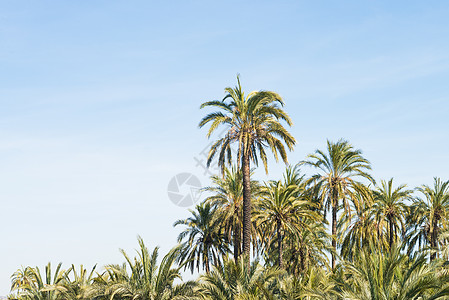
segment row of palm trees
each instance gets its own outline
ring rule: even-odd
[[[328,142],[326,150],[317,150],[295,166],[288,165],[282,179],[258,182],[251,176],[261,160],[267,173],[267,149],[287,164],[287,149],[292,150],[296,141],[283,125],[292,126],[292,120],[283,109],[284,102],[277,93],[266,91],[252,92],[245,96],[238,75],[236,88],[226,88],[224,99],[205,102],[200,108],[216,108],[202,119],[199,126],[210,126],[207,136],[211,137],[219,127],[225,127],[226,134],[213,143],[209,153],[208,164],[217,156],[222,173],[211,178],[211,185],[203,190],[207,197],[192,210],[190,217],[175,222],[174,227],[182,226],[177,245],[158,263],[158,247],[150,252],[139,237],[138,255],[132,259],[122,250],[125,261],[123,265],[107,265],[100,271],[93,268],[89,273],[82,265],[78,273],[74,266],[64,271],[59,264],[52,276],[50,264],[45,269],[45,274],[41,274],[39,268],[25,267],[12,275],[12,298],[17,299],[209,299],[449,299],[448,241],[449,183],[435,177],[433,185],[410,189],[405,185],[395,186],[392,179],[377,184],[370,174],[371,163],[347,141]],[[198,279],[185,282],[181,280],[181,270],[200,271]],[[312,177],[302,174],[300,168],[311,168]],[[237,153],[235,158],[231,147],[237,143]]]
[[[314,264],[298,274],[293,274],[283,269],[262,264],[257,260],[250,262],[241,257],[235,261],[232,257],[225,256],[220,264],[214,265],[209,273],[203,273],[197,280],[181,282],[180,266],[175,263],[180,254],[180,246],[175,247],[158,262],[158,247],[150,252],[139,237],[140,247],[135,257],[131,258],[124,252],[125,263],[121,265],[106,265],[102,272],[96,272],[95,267],[89,272],[81,265],[78,272],[73,265],[67,270],[62,270],[60,263],[53,272],[49,263],[45,268],[45,272],[41,273],[39,268],[26,267],[15,272],[12,277],[12,288],[14,293],[8,299],[60,300],[91,299],[101,300],[114,299],[139,299],[143,300],[170,299],[285,299],[289,300],[306,299],[358,299],[362,300],[375,299],[449,299],[449,270],[446,262],[440,259],[436,259],[429,263],[424,254],[409,255],[395,244],[392,248],[385,252],[373,245],[368,249],[363,250],[353,261],[342,260],[335,270],[331,271]]]
[[[315,175],[308,178],[300,174],[298,165],[287,168],[282,180],[267,182],[263,184],[252,181],[252,207],[251,239],[255,256],[260,257],[267,263],[297,274],[311,265],[327,266],[328,257],[331,257],[331,270],[336,268],[337,258],[353,261],[356,256],[375,244],[386,252],[397,244],[406,246],[407,254],[428,253],[430,262],[437,257],[446,258],[445,251],[447,247],[449,200],[449,181],[444,182],[435,177],[433,186],[424,185],[414,190],[407,189],[406,185],[394,186],[393,179],[381,181],[379,185],[361,183],[354,179],[356,172],[336,172],[349,168],[333,165],[319,176]],[[184,225],[186,229],[179,234],[178,241],[182,246],[182,256],[178,261],[188,264],[191,271],[202,268],[209,274],[210,265],[219,265],[223,256],[233,255],[235,262],[242,254],[242,216],[243,196],[240,172],[234,168],[225,170],[223,177],[217,176],[212,178],[213,185],[204,189],[212,194],[191,211],[191,217],[175,222],[174,226]],[[345,140],[334,143],[328,142],[328,154],[322,153],[327,161],[336,161],[331,151],[337,144],[346,144],[346,149],[352,149]],[[333,213],[330,233],[326,232],[327,222],[326,213],[329,209]],[[310,159],[302,164],[311,164]],[[372,179],[365,173],[366,178]]]

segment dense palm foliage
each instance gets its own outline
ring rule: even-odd
[[[57,291],[46,289],[50,286],[59,284],[63,279],[64,272],[61,268],[61,264],[58,265],[52,275],[52,271],[51,265],[49,262],[45,267],[45,273],[41,274],[39,267],[31,268],[33,267],[28,267],[17,270],[12,276],[12,291],[17,291],[17,296],[22,299],[43,300],[57,300]]]
[[[434,260],[437,255],[439,244],[442,242],[439,238],[440,234],[443,230],[447,230],[449,211],[449,181],[443,182],[438,178],[434,178],[434,183],[433,187],[424,185],[416,189],[425,197],[423,198],[416,198],[410,208],[411,212],[409,216],[410,230],[410,234],[409,243],[413,248],[417,242],[420,249],[422,245],[428,246],[431,250],[430,260]]]
[[[157,263],[159,249],[155,248],[151,253],[144,244],[143,240],[139,238],[139,245],[138,256],[132,259],[127,255],[125,251],[121,251],[126,261],[124,265],[107,265],[103,274],[99,275],[95,280],[99,290],[103,292],[103,297],[107,299],[165,300],[172,299],[183,299],[185,296],[193,296],[192,283],[188,282],[176,285],[174,281],[181,278],[179,267],[174,266],[175,261],[179,254],[179,247],[174,248],[164,257],[159,266]]]
[[[210,124],[208,137],[220,126],[226,126],[226,133],[215,142],[210,150],[208,164],[217,154],[222,173],[211,177],[211,185],[203,189],[204,200],[190,210],[187,218],[176,221],[173,226],[181,229],[177,245],[158,261],[159,248],[149,251],[139,236],[137,255],[132,258],[123,250],[124,263],[108,265],[88,271],[81,265],[78,269],[74,265],[64,270],[60,263],[53,271],[49,263],[42,274],[38,267],[22,267],[11,276],[11,299],[26,300],[95,300],[236,299],[341,300],[345,299],[364,300],[449,299],[449,182],[436,178],[431,186],[423,185],[413,190],[404,185],[395,186],[392,178],[377,185],[369,172],[372,164],[346,140],[328,141],[326,150],[317,150],[295,166],[287,166],[282,178],[273,178],[264,182],[255,180],[256,169],[250,169],[250,162],[255,166],[260,159],[267,170],[267,148],[286,162],[286,146],[290,150],[296,141],[280,123],[291,125],[291,120],[282,108],[284,103],[275,92],[254,92],[244,96],[238,77],[238,87],[227,88],[224,100],[206,102],[202,106],[220,109],[203,118],[199,127]],[[181,276],[182,269],[200,273],[196,280],[183,282]],[[231,143],[238,143],[237,158],[233,161]],[[251,239],[254,256],[249,256]]]
[[[232,248],[235,261],[238,259],[242,252],[242,237],[243,215],[243,194],[242,173],[238,168],[233,166],[231,169],[225,168],[223,170],[223,176],[211,176],[212,185],[204,188],[203,190],[212,194],[204,200],[205,202],[210,204],[215,210],[215,216],[220,225],[220,230],[224,233],[225,242]],[[256,181],[251,181],[251,191],[253,199],[257,195],[260,189],[259,183]],[[251,229],[252,237],[255,233],[255,229],[253,225]]]
[[[236,263],[234,260],[225,260],[221,266],[215,267],[210,274],[206,274],[200,277],[200,286],[199,291],[208,299],[226,300],[241,299],[273,299],[273,294],[271,286],[279,273],[276,269],[266,268],[262,267],[256,260],[250,265],[246,263],[244,258],[240,258]]]
[[[375,216],[380,233],[386,224],[388,235],[389,247],[391,248],[394,242],[398,242],[398,234],[404,232],[405,228],[405,219],[407,211],[407,206],[405,201],[409,199],[412,192],[411,190],[406,190],[406,185],[401,185],[395,189],[393,189],[393,179],[390,179],[388,182],[382,181],[381,186],[374,191],[374,198],[375,202],[373,206],[373,213]]]
[[[173,226],[182,225],[186,225],[187,227],[184,231],[179,234],[178,242],[182,242],[186,237],[187,239],[182,245],[178,260],[187,267],[188,266],[193,274],[196,263],[196,267],[199,271],[200,261],[205,268],[206,272],[209,272],[211,263],[215,265],[219,264],[220,260],[220,257],[226,253],[226,245],[224,242],[223,235],[218,227],[219,220],[215,216],[215,211],[210,203],[203,203],[196,206],[196,210],[191,212],[193,216],[183,220],[178,220]]]
[[[447,284],[448,276],[435,271],[435,265],[428,265],[424,256],[420,255],[414,257],[410,257],[400,252],[400,248],[395,245],[386,253],[382,253],[377,249],[371,248],[371,251],[365,251],[355,262],[346,264],[348,279],[342,286],[342,295],[344,299],[358,299],[362,300],[381,299],[438,299],[449,295],[449,290]]]
[[[301,234],[301,232],[310,231],[309,226],[319,219],[318,215],[312,208],[313,204],[305,198],[301,196],[301,177],[296,177],[295,182],[291,178],[293,173],[291,168],[288,168],[283,181],[269,182],[262,191],[261,196],[257,204],[255,214],[255,218],[262,242],[266,249],[272,248],[273,241],[275,246],[278,259],[278,264],[279,268],[283,268],[284,240],[286,236],[296,236]]]

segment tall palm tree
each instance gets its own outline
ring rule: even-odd
[[[215,215],[227,241],[233,246],[233,255],[236,262],[242,251],[242,234],[243,212],[242,208],[243,202],[243,187],[242,180],[243,176],[241,171],[233,165],[232,168],[224,168],[222,176],[216,175],[211,177],[212,185],[202,189],[213,194],[205,199],[205,201],[211,204],[215,210]],[[260,188],[258,181],[251,180],[251,191],[253,195],[257,194]],[[255,232],[254,227],[251,232]]]
[[[353,178],[358,177],[365,178],[373,182],[373,178],[365,171],[371,169],[369,161],[363,157],[361,150],[355,150],[351,144],[344,140],[340,140],[334,143],[327,140],[327,153],[317,149],[314,154],[307,155],[308,160],[301,163],[319,169],[319,173],[311,177],[309,182],[315,185],[320,196],[325,211],[332,210],[332,245],[335,252],[337,248],[337,215],[340,208],[340,201],[343,201],[343,205],[345,212],[349,212],[350,207],[349,200],[354,194],[353,189],[359,183]],[[332,269],[335,269],[336,256],[332,253]]]
[[[256,260],[249,265],[248,258],[240,257],[237,262],[231,259],[225,259],[223,264],[219,266],[214,266],[210,273],[200,276],[200,284],[199,291],[205,299],[222,300],[226,300],[251,299],[256,300],[274,299],[269,284],[275,280],[282,272],[271,268],[263,268]]]
[[[159,248],[157,247],[150,253],[140,236],[138,239],[140,248],[138,251],[138,256],[131,259],[125,251],[121,250],[127,264],[119,265],[106,265],[106,271],[95,279],[98,288],[103,290],[103,297],[112,300],[116,299],[143,300],[156,300],[185,299],[189,296],[194,297],[194,282],[188,282],[176,284],[173,281],[181,279],[180,271],[180,267],[174,267],[175,260],[179,254],[180,248],[178,247],[173,248],[162,260],[158,266],[157,261]],[[129,274],[127,269],[129,267]]]
[[[407,205],[404,201],[411,199],[412,190],[406,189],[406,185],[401,185],[395,189],[393,189],[393,177],[387,182],[383,180],[381,182],[381,187],[378,187],[374,192],[374,199],[375,201],[372,210],[372,212],[375,216],[377,223],[380,228],[384,227],[385,222],[388,224],[388,244],[391,249],[393,242],[398,241],[398,230],[402,234],[405,230],[405,221],[407,210]]]
[[[284,145],[291,151],[296,141],[292,135],[285,129],[281,122],[282,120],[291,127],[292,121],[282,108],[284,104],[283,100],[277,93],[269,91],[254,91],[245,96],[241,86],[239,76],[237,76],[238,85],[234,88],[229,87],[225,88],[226,94],[222,101],[216,100],[203,103],[200,108],[212,107],[220,110],[208,114],[199,123],[200,128],[211,122],[207,135],[209,137],[220,126],[225,126],[227,131],[224,137],[219,138],[211,147],[208,156],[208,166],[218,152],[218,165],[223,169],[226,163],[231,164],[232,158],[231,144],[238,143],[237,165],[241,166],[243,177],[243,250],[245,255],[250,256],[251,238],[251,182],[250,177],[251,161],[257,166],[259,158],[263,163],[267,173],[267,156],[265,148],[269,148],[273,153],[276,160],[280,157],[287,163],[287,156]]]
[[[200,264],[204,267],[207,273],[209,273],[211,263],[215,265],[220,262],[220,256],[224,255],[228,250],[224,241],[224,237],[220,230],[219,221],[215,216],[215,210],[210,203],[204,203],[204,202],[196,206],[196,210],[190,210],[192,216],[184,220],[179,220],[174,223],[174,226],[181,225],[188,226],[185,230],[178,235],[178,242],[182,242],[186,237],[188,239],[181,244],[180,254],[178,260],[193,272],[195,267],[199,270]]]
[[[430,260],[435,260],[439,246],[439,236],[442,229],[449,225],[448,219],[449,215],[449,181],[444,182],[439,178],[434,178],[434,184],[432,188],[426,184],[416,189],[425,196],[423,199],[419,198],[414,200],[413,204],[411,206],[408,221],[410,225],[410,248],[413,248],[417,242],[420,244],[424,242],[429,244],[433,252],[430,254]]]

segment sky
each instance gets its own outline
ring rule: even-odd
[[[206,187],[209,183],[208,176],[197,162],[210,144],[205,129],[198,129],[199,120],[209,111],[198,108],[205,101],[224,98],[224,87],[235,85],[238,72],[245,91],[270,90],[279,93],[294,124],[289,130],[297,140],[295,150],[289,154],[289,163],[297,163],[317,149],[324,149],[327,140],[346,139],[372,163],[372,174],[377,180],[393,178],[396,184],[406,183],[410,188],[432,183],[434,176],[449,180],[449,5],[447,1],[80,1],[5,1],[0,3],[0,296],[9,294],[11,274],[20,267],[62,263],[66,266],[83,264],[87,267],[123,262],[119,247],[133,255],[139,234],[150,249],[160,245],[162,255],[176,244],[181,227],[171,227],[176,220],[188,217],[190,207],[178,207],[168,198],[167,187],[171,179],[179,173],[192,173]],[[268,177],[259,167],[255,176],[261,180],[280,178],[286,165],[270,160]]]

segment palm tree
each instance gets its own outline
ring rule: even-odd
[[[445,284],[448,279],[446,275],[439,276],[438,272],[431,266],[427,264],[424,256],[410,257],[401,253],[401,248],[394,244],[389,252],[383,253],[377,249],[373,248],[368,251],[364,251],[357,259],[354,263],[347,263],[345,267],[348,274],[347,279],[341,286],[342,292],[342,299],[366,300],[385,299],[383,300],[412,299],[439,299],[447,297],[449,290]]]
[[[211,122],[207,135],[209,137],[221,125],[226,127],[227,133],[213,144],[209,152],[207,164],[209,166],[214,157],[218,152],[218,164],[223,170],[226,163],[231,164],[232,158],[231,144],[238,142],[237,165],[241,166],[243,177],[243,253],[249,257],[251,244],[251,182],[250,177],[251,161],[257,166],[259,157],[263,163],[267,174],[267,156],[265,151],[267,147],[272,151],[276,160],[280,157],[287,163],[287,156],[284,145],[291,151],[296,141],[280,122],[285,121],[290,127],[292,123],[290,118],[282,109],[284,103],[282,99],[277,93],[266,91],[251,92],[246,96],[242,89],[239,76],[237,76],[238,85],[234,88],[229,87],[225,88],[226,94],[222,101],[216,100],[203,103],[200,108],[211,107],[220,109],[219,111],[213,112],[205,116],[199,123],[200,128]]]
[[[214,266],[210,273],[200,276],[200,284],[199,291],[206,299],[223,300],[252,299],[273,299],[273,295],[269,286],[282,272],[271,268],[263,268],[256,260],[249,265],[248,258],[240,257],[237,262],[231,259],[225,259],[223,264],[219,266]]]
[[[352,261],[362,252],[368,249],[372,245],[376,244],[383,248],[387,248],[387,242],[381,232],[372,212],[373,201],[373,192],[367,187],[360,187],[354,196],[357,201],[352,201],[352,209],[353,213],[344,215],[341,221],[341,225],[344,237],[341,246],[341,256],[348,261]]]
[[[228,250],[224,242],[224,236],[220,231],[219,220],[215,218],[216,210],[212,207],[210,203],[202,203],[197,205],[195,211],[190,210],[192,216],[184,220],[179,220],[174,223],[174,226],[181,225],[188,226],[185,230],[178,235],[178,242],[182,242],[187,236],[187,240],[182,245],[178,261],[182,263],[193,272],[195,267],[199,270],[200,263],[204,267],[207,273],[209,273],[211,263],[215,265],[220,262],[220,256],[225,254]]]
[[[328,267],[327,253],[332,252],[328,242],[329,237],[325,230],[324,223],[320,221],[320,214],[313,195],[305,186],[304,176],[300,174],[298,165],[287,167],[282,181],[272,181],[266,184],[265,189],[262,189],[255,207],[255,222],[259,232],[259,239],[265,251],[264,260],[268,264],[281,266],[291,274],[298,274],[303,272],[312,265]],[[289,264],[283,264],[286,260]]]
[[[362,177],[374,182],[373,178],[365,171],[371,169],[369,161],[364,158],[361,150],[356,150],[346,140],[339,140],[336,144],[327,140],[327,153],[317,149],[314,154],[310,154],[307,161],[301,163],[307,165],[320,169],[320,173],[312,176],[309,182],[315,184],[325,210],[331,209],[332,213],[332,245],[335,252],[337,248],[337,214],[340,207],[340,201],[343,201],[344,211],[349,213],[349,200],[354,194],[353,189],[358,183],[353,177]],[[335,269],[335,255],[332,253],[332,269]]]
[[[305,272],[298,276],[296,275],[288,275],[281,278],[279,282],[279,291],[280,299],[291,300],[316,300],[320,299],[325,300],[334,299],[338,295],[334,288],[335,285],[327,273],[321,267],[311,267]]]
[[[439,239],[440,231],[449,224],[447,220],[449,216],[449,181],[443,182],[438,178],[434,178],[434,184],[432,188],[426,185],[422,186],[416,189],[424,195],[424,199],[419,198],[414,200],[413,204],[411,206],[408,221],[410,225],[410,248],[413,248],[417,242],[421,245],[423,242],[428,243],[432,250],[433,251],[430,256],[430,260],[435,260],[439,246]]]
[[[413,190],[407,190],[405,185],[401,185],[395,189],[393,189],[393,177],[387,182],[381,180],[381,187],[378,187],[374,192],[374,198],[375,202],[372,209],[372,213],[375,215],[379,228],[383,228],[386,221],[388,225],[388,234],[389,248],[391,248],[395,240],[397,242],[398,231],[404,232],[405,228],[405,224],[404,224],[407,211],[407,205],[403,202],[410,199]]]
[[[17,270],[12,276],[12,285],[11,290],[17,293],[18,298],[22,299],[43,300],[57,300],[57,292],[52,290],[47,290],[46,288],[51,285],[57,285],[63,278],[64,271],[60,269],[62,265],[60,262],[52,276],[51,263],[48,263],[45,268],[45,276],[42,276],[39,267],[31,268],[33,267],[28,267]]]
[[[226,239],[233,247],[233,255],[236,262],[242,251],[242,232],[243,212],[242,208],[243,196],[242,172],[233,165],[231,169],[224,168],[222,176],[216,175],[211,177],[212,185],[208,187],[203,188],[204,191],[214,193],[205,199],[205,201],[211,204],[215,209],[215,214]],[[251,191],[253,195],[257,194],[260,188],[257,181],[251,180]],[[255,232],[254,227],[251,232]]]
[[[322,222],[318,222],[307,219],[305,221],[307,226],[293,235],[287,235],[284,240],[285,245],[283,249],[283,256],[288,263],[285,267],[285,270],[290,274],[299,275],[314,267],[319,267],[327,270],[329,265],[328,257],[328,253],[332,253],[333,250],[330,245],[329,241],[329,237]],[[276,253],[271,246],[266,254],[266,262],[268,263],[275,259],[276,259]]]
[[[291,168],[287,168],[287,171],[284,177],[284,182],[280,181],[267,183],[262,192],[261,198],[257,203],[255,214],[256,223],[261,233],[261,239],[268,249],[273,240],[277,242],[278,267],[283,269],[283,256],[284,240],[285,236],[300,234],[300,231],[310,230],[308,220],[315,221],[319,220],[319,215],[311,209],[314,204],[302,198],[300,194],[302,177],[297,177],[296,182],[289,180],[292,176]]]
[[[215,194],[205,199],[205,201],[211,203],[212,206],[217,208],[216,211],[217,218],[220,218],[220,223],[226,239],[232,243],[234,259],[237,260],[241,253],[241,247],[242,235],[241,231],[243,215],[242,206],[243,193],[242,174],[234,166],[231,169],[225,168],[222,176],[212,176],[211,180],[214,185],[204,188],[204,190]]]
[[[95,265],[89,273],[81,264],[79,274],[76,270],[75,266],[73,265],[62,275],[62,279],[56,283],[48,286],[43,289],[43,291],[55,291],[58,297],[67,300],[90,299],[94,298],[100,294],[93,284],[96,266]]]
[[[95,284],[104,292],[103,296],[111,300],[116,299],[153,300],[186,299],[188,296],[193,297],[194,293],[193,289],[195,284],[192,282],[186,282],[175,285],[174,281],[181,278],[180,271],[180,267],[174,267],[175,260],[179,254],[180,248],[178,247],[173,248],[162,260],[159,267],[157,263],[159,249],[157,246],[151,254],[139,236],[138,239],[139,245],[138,256],[132,259],[122,249],[121,251],[126,260],[126,264],[121,265],[106,265],[106,271],[95,279]],[[129,274],[127,268],[129,268]]]

